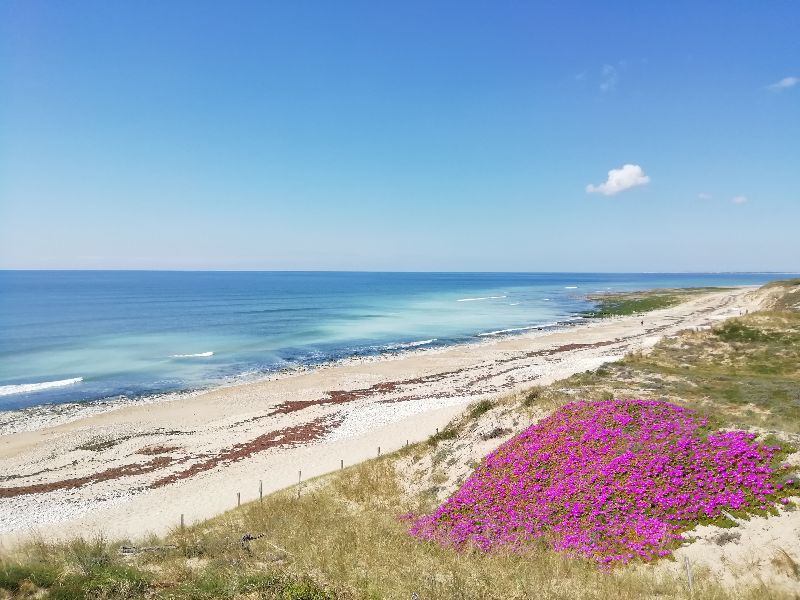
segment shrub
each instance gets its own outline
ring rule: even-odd
[[[534,387],[527,392],[523,400],[523,405],[526,407],[530,407],[534,405],[541,395],[541,388],[537,387]]]
[[[54,565],[36,564],[23,565],[11,563],[0,564],[0,590],[6,590],[12,592],[18,592],[25,582],[29,582],[37,587],[50,587],[57,579],[59,574],[57,569]]]
[[[474,419],[479,417],[487,412],[493,408],[493,403],[486,399],[479,402],[471,409],[470,413],[470,417]]]
[[[750,343],[768,341],[772,340],[775,336],[774,335],[755,328],[749,327],[736,320],[730,320],[713,330],[713,333],[720,339],[727,342],[731,342]]]
[[[436,446],[439,442],[454,439],[458,436],[458,431],[452,427],[448,427],[432,435],[428,439],[428,444],[432,446]]]

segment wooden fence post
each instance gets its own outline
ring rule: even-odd
[[[684,556],[684,559],[687,575],[688,584],[690,596],[691,598],[693,595],[693,582],[692,578],[691,567],[688,557]]]

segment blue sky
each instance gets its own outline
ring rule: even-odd
[[[0,268],[97,268],[597,271],[800,270],[800,4],[793,2],[538,2],[43,2],[27,0],[0,4]]]

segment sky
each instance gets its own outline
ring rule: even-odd
[[[368,2],[141,2],[8,0],[0,4],[0,269],[178,269],[474,271],[799,271],[800,260],[800,3],[787,2]]]

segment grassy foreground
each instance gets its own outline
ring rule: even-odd
[[[36,543],[29,545],[16,560],[6,559],[0,569],[0,587],[17,597],[71,598],[172,598],[176,599],[249,598],[313,599],[320,598],[411,598],[415,592],[420,598],[622,598],[689,598],[686,581],[627,567],[605,574],[593,562],[563,557],[542,546],[521,554],[505,553],[486,555],[476,551],[456,552],[431,544],[421,543],[408,536],[398,514],[417,506],[402,494],[393,457],[374,460],[327,479],[318,489],[297,497],[291,493],[279,493],[200,525],[146,544],[175,545],[126,558],[119,555],[118,546],[100,539],[59,545]],[[702,571],[694,572],[694,598],[719,599],[731,596]],[[252,532],[268,535],[242,545],[242,535]],[[765,599],[764,590],[753,590],[736,597]]]
[[[515,421],[518,430],[559,405],[580,398],[636,397],[665,399],[700,410],[724,425],[749,428],[790,441],[800,429],[800,313],[796,311],[800,294],[777,288],[775,309],[728,321],[711,330],[688,332],[660,343],[651,354],[627,356],[624,360],[524,393],[479,403],[429,441],[307,483],[301,488],[281,492],[168,536],[136,541],[138,553],[121,555],[122,542],[76,540],[62,545],[34,541],[0,560],[0,598],[162,598],[166,599],[255,598],[307,599],[326,598],[461,598],[613,599],[666,598],[718,599],[727,598],[790,598],[794,595],[766,586],[724,588],[704,570],[695,568],[691,593],[685,577],[671,576],[648,565],[634,564],[603,573],[593,562],[558,555],[542,544],[522,553],[457,552],[409,537],[401,514],[429,512],[457,484],[452,473],[463,449],[510,433],[490,423]],[[800,582],[800,569],[789,561],[787,568]]]

